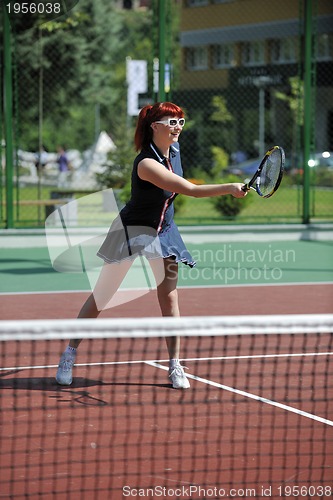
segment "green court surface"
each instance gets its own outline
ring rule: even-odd
[[[333,282],[333,242],[330,238],[324,239],[302,239],[297,236],[290,238],[290,233],[279,233],[278,228],[264,237],[257,237],[255,232],[245,234],[241,232],[230,235],[226,234],[222,239],[217,231],[192,233],[185,231],[182,236],[198,265],[192,269],[184,265],[179,265],[179,286],[186,287],[245,285],[272,285],[296,283],[326,283]],[[93,282],[99,273],[95,269],[93,278],[85,273],[64,273],[55,271],[52,267],[46,242],[41,236],[29,235],[17,233],[14,237],[2,233],[0,239],[0,293],[17,293],[90,290]],[[121,288],[152,288],[154,281],[150,269],[145,260],[136,259]]]

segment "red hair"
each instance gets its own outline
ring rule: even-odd
[[[148,147],[152,139],[153,134],[151,126],[152,123],[161,119],[166,116],[184,118],[184,111],[178,106],[170,102],[163,102],[161,103],[156,103],[153,105],[147,105],[140,111],[136,128],[134,139],[135,146],[137,151],[142,149]]]

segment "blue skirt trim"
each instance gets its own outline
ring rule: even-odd
[[[173,221],[169,224],[166,224],[158,234],[152,227],[132,226],[123,226],[120,219],[116,219],[112,225],[103,243],[97,253],[98,256],[108,263],[116,262],[118,263],[124,260],[133,260],[140,255],[144,255],[147,259],[156,258],[166,258],[173,257],[177,263],[181,262],[193,268],[196,264],[186,247],[179,232],[177,225]]]

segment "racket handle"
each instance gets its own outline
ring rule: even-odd
[[[247,192],[251,189],[250,188],[248,184],[244,184],[241,189],[243,190],[241,191]]]

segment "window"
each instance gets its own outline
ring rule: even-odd
[[[208,0],[188,0],[187,3],[188,7],[194,7],[199,6],[206,5],[208,4]]]
[[[223,68],[230,67],[234,65],[234,46],[230,44],[224,44],[220,45],[217,45],[213,46],[213,64],[215,68]]]
[[[254,42],[247,42],[243,44],[242,51],[242,61],[243,65],[248,66],[262,65],[265,61],[264,56],[264,41],[256,41]]]
[[[332,60],[333,58],[333,34],[328,34],[324,33],[326,34],[321,34],[318,36],[317,43],[317,60],[321,61],[328,60]]]
[[[186,68],[189,70],[203,70],[208,68],[208,47],[193,47],[187,49],[186,56]]]
[[[296,39],[291,37],[287,38],[272,41],[270,54],[272,63],[277,63],[275,64],[283,63],[287,63],[296,62],[297,58],[297,54]]]

